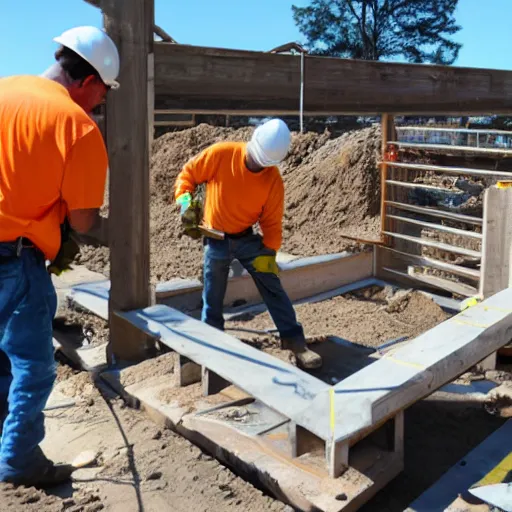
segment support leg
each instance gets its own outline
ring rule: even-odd
[[[348,469],[349,463],[349,443],[346,441],[339,442],[337,443],[333,441],[327,441],[326,446],[326,457],[329,476],[332,478],[338,478]]]
[[[187,386],[201,381],[201,366],[195,363],[186,357],[179,354],[177,354],[175,365],[175,373],[177,376],[177,381],[180,387]]]
[[[202,381],[203,395],[207,396],[219,393],[220,392],[227,387],[231,385],[230,382],[224,379],[217,374],[202,366]]]

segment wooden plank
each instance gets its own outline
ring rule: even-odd
[[[353,280],[361,280],[364,285],[373,273],[371,252],[350,254],[346,253],[308,258],[300,258],[287,262],[278,261],[281,268],[281,281],[290,298],[296,303],[313,299],[320,300],[343,292],[346,287],[352,288],[354,284]],[[201,305],[202,284],[198,281],[178,279],[164,283],[158,283],[156,287],[156,298],[158,303],[163,303],[171,307],[177,307],[189,310],[199,309]],[[110,281],[106,280],[100,283],[87,283],[73,286],[68,296],[71,300],[102,318],[108,320],[108,304]],[[245,305],[261,304],[261,297],[250,276],[245,273],[241,276],[230,278],[224,304],[228,307],[238,300],[243,300]]]
[[[430,240],[425,238],[413,237],[396,233],[386,232],[385,234],[392,237],[409,241],[423,246],[432,247],[437,249],[473,257],[477,258],[480,257],[480,252],[447,244],[440,242]]]
[[[453,195],[454,194],[462,194],[465,192],[458,190],[451,190],[446,188],[429,185],[421,183],[403,181],[393,180],[388,179],[386,182],[387,185],[395,186],[414,189],[418,189],[418,188],[436,191],[441,193]]]
[[[439,224],[423,221],[407,217],[392,215],[388,215],[389,218],[402,222],[410,223],[418,225],[423,227],[432,229],[461,236],[464,236],[477,239],[482,239],[482,234],[476,232],[453,228]]]
[[[447,280],[436,276],[424,275],[413,271],[413,269],[408,269],[407,273],[384,267],[383,270],[403,277],[412,279],[418,282],[440,289],[468,297],[474,296],[478,293],[477,289],[468,285]]]
[[[399,148],[408,149],[415,149],[428,151],[457,152],[469,153],[487,156],[491,155],[495,156],[510,157],[512,154],[512,149],[484,148],[479,148],[467,146],[460,146],[440,144],[426,144],[420,143],[398,142],[397,144]]]
[[[388,251],[398,256],[402,257],[405,261],[412,262],[418,265],[435,268],[435,269],[442,270],[465,277],[478,280],[480,277],[480,272],[479,270],[452,264],[439,260],[423,256],[411,255],[401,251],[386,247],[383,247],[382,250]]]
[[[458,495],[466,492],[470,487],[478,482],[502,462],[506,455],[512,452],[512,420],[508,420],[504,425],[499,428],[459,461],[407,508],[405,512],[457,511],[474,509],[469,508],[463,509],[463,503],[459,503],[460,507],[455,507],[455,501]]]
[[[430,126],[399,126],[396,130],[403,131],[414,131],[437,132],[462,133],[477,134],[512,135],[511,131],[502,130],[486,129],[479,129],[457,128],[430,127]]]
[[[475,225],[482,225],[483,221],[481,218],[477,217],[440,210],[435,208],[413,205],[392,201],[387,201],[385,206],[396,208],[401,210],[414,212],[439,218],[443,218]]]
[[[389,174],[388,166],[386,162],[387,158],[387,153],[388,143],[393,136],[393,117],[386,113],[383,113],[381,119],[381,156],[383,160],[380,170],[381,204],[381,228],[380,239],[387,245],[389,245],[389,240],[383,235],[384,231],[389,230],[388,226],[386,206],[386,202],[388,194],[388,190],[385,184],[388,178],[388,172]]]
[[[109,154],[110,176],[110,194],[109,231],[111,270],[110,310],[128,310],[145,307],[150,304],[149,269],[149,166],[148,97],[148,56],[151,52],[154,0],[127,0],[121,3],[115,0],[102,0],[105,28],[116,44],[120,52],[121,66],[119,77],[120,89],[109,95],[107,102],[107,143]],[[110,315],[110,330],[111,352],[117,359],[132,360],[142,360],[151,344],[144,334],[125,330],[114,315]]]
[[[302,410],[308,408],[317,394],[329,388],[327,384],[293,366],[245,344],[237,339],[204,323],[194,319],[176,310],[160,305],[141,310],[115,313],[122,319],[132,324],[148,334],[157,337],[159,341],[180,354],[201,365],[278,411],[287,416],[298,424],[325,440],[329,434],[328,417],[315,419],[307,422],[302,422]]]
[[[349,439],[359,431],[385,418],[392,418],[396,413],[428,395],[452,380],[484,358],[509,342],[512,329],[512,289],[506,289],[486,300],[454,316],[342,381],[334,386],[335,440]],[[318,394],[311,406],[302,414],[308,418],[320,417],[328,404],[324,399],[326,392]]]
[[[497,178],[502,176],[507,177],[512,177],[512,172],[502,172],[491,170],[477,169],[458,167],[441,166],[435,165],[421,164],[394,162],[386,164],[391,167],[421,171],[431,171],[444,174],[457,175],[480,176],[496,177]],[[384,164],[384,162],[380,162],[380,166]]]
[[[482,257],[480,292],[481,296],[486,298],[510,286],[510,260],[512,241],[512,188],[500,189],[494,186],[486,190],[484,196],[484,211]]]
[[[330,115],[340,114],[387,113],[393,114],[450,113],[486,114],[512,112],[512,73],[507,71],[363,61],[305,55],[304,112],[324,113]],[[299,113],[300,70],[300,56],[198,47],[163,43],[155,43],[156,87],[156,107],[162,109],[202,109],[215,111],[240,110],[292,112]]]

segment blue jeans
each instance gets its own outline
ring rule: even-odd
[[[275,255],[275,251],[267,248],[263,245],[261,236],[255,235],[248,235],[238,239],[228,238],[220,240],[204,238],[204,279],[202,321],[220,330],[224,330],[223,304],[226,291],[230,265],[233,259],[237,259],[252,277],[282,338],[304,338],[303,327],[298,323],[293,306],[281,283],[279,277],[272,273],[264,273],[256,271],[252,263],[256,257],[264,255]]]
[[[44,409],[55,379],[55,365],[52,338],[52,321],[56,311],[57,299],[50,277],[45,268],[44,256],[34,249],[23,249],[20,256],[16,257],[14,244],[0,243],[0,416],[8,410],[3,427],[0,449],[0,481],[19,476],[31,475],[38,469],[35,461],[40,460],[40,453],[37,449],[44,436]]]

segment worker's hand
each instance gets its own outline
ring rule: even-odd
[[[263,256],[258,256],[253,260],[252,264],[254,268],[257,272],[264,273],[271,273],[277,275],[279,274],[279,268],[276,259],[276,255],[261,255]]]
[[[202,218],[202,207],[200,201],[194,200],[193,199],[190,193],[185,193],[178,197],[177,203],[180,207],[181,219],[185,234],[194,239],[198,239],[202,236],[199,228]]]
[[[61,245],[57,255],[48,268],[49,273],[59,276],[64,272],[71,269],[71,266],[76,256],[80,251],[79,245],[74,238],[67,219],[61,227]]]

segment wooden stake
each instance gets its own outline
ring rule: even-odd
[[[110,202],[109,229],[111,272],[110,311],[125,311],[145,307],[150,304],[149,269],[149,170],[148,95],[148,55],[152,52],[154,7],[154,0],[125,0],[121,2],[114,0],[102,0],[105,28],[116,44],[120,52],[121,66],[119,77],[120,89],[109,94],[106,110],[110,176]],[[115,314],[110,314],[110,351],[116,359],[137,361],[142,360],[152,344],[149,338],[141,332],[125,330]]]

